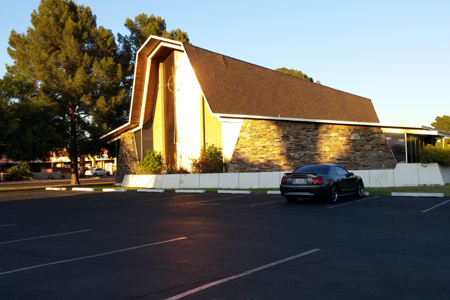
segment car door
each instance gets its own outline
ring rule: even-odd
[[[336,166],[335,169],[339,177],[339,181],[341,186],[341,191],[346,192],[353,191],[356,187],[355,178],[356,177],[351,175],[348,171],[343,168],[339,166]]]

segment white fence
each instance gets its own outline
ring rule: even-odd
[[[282,177],[285,172],[256,172],[254,173],[224,173],[202,174],[177,174],[155,175],[126,175],[122,183],[123,187],[136,187],[162,189],[197,188],[214,188],[235,189],[258,188],[278,188]],[[395,169],[383,170],[352,170],[350,171],[362,177],[366,187],[418,186],[421,185],[444,185],[450,183],[450,168],[440,166],[437,164],[398,164]]]

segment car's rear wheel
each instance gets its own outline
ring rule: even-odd
[[[364,187],[362,182],[358,182],[357,191],[357,195],[358,197],[362,197],[364,194]]]
[[[94,173],[93,176],[96,177],[97,175],[97,173]]]
[[[110,176],[110,173],[108,172],[107,171],[106,176]]]
[[[285,197],[287,201],[287,202],[292,203],[296,202],[297,201],[297,197],[295,196],[285,196]]]
[[[330,189],[329,195],[328,198],[329,202],[333,203],[337,202],[339,197],[339,193],[338,188],[336,184],[334,184]]]

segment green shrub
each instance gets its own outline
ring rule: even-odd
[[[147,151],[146,155],[142,161],[138,163],[137,173],[141,175],[144,174],[161,174],[162,170],[163,161],[162,159],[162,155],[158,153],[154,150],[147,150]]]
[[[419,151],[419,162],[422,163],[437,163],[443,166],[450,167],[450,148],[446,147],[444,150],[441,143],[441,145],[432,146],[434,145],[428,145],[423,148]]]
[[[191,165],[193,173],[219,173],[223,172],[223,167],[224,165],[223,160],[223,156],[221,150],[213,145],[204,148],[203,146],[201,149],[199,158],[189,158],[192,162]]]
[[[10,168],[7,172],[7,179],[12,181],[16,181],[29,180],[33,179],[33,176],[30,171],[27,163],[21,163],[19,164],[14,166]]]

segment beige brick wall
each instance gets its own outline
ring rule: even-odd
[[[153,122],[152,126],[153,132],[153,149],[159,153],[164,153],[164,101],[163,103],[164,97],[164,89],[158,88],[155,106],[155,110],[153,118]],[[162,64],[161,62],[159,69],[159,73],[160,79],[163,75],[163,71]]]
[[[202,125],[201,123],[202,129],[203,147],[213,145],[218,148],[223,149],[222,130],[222,122],[219,121],[216,116],[213,116],[210,111],[205,100],[202,97],[201,104],[202,113],[201,111],[202,118],[201,119]]]

